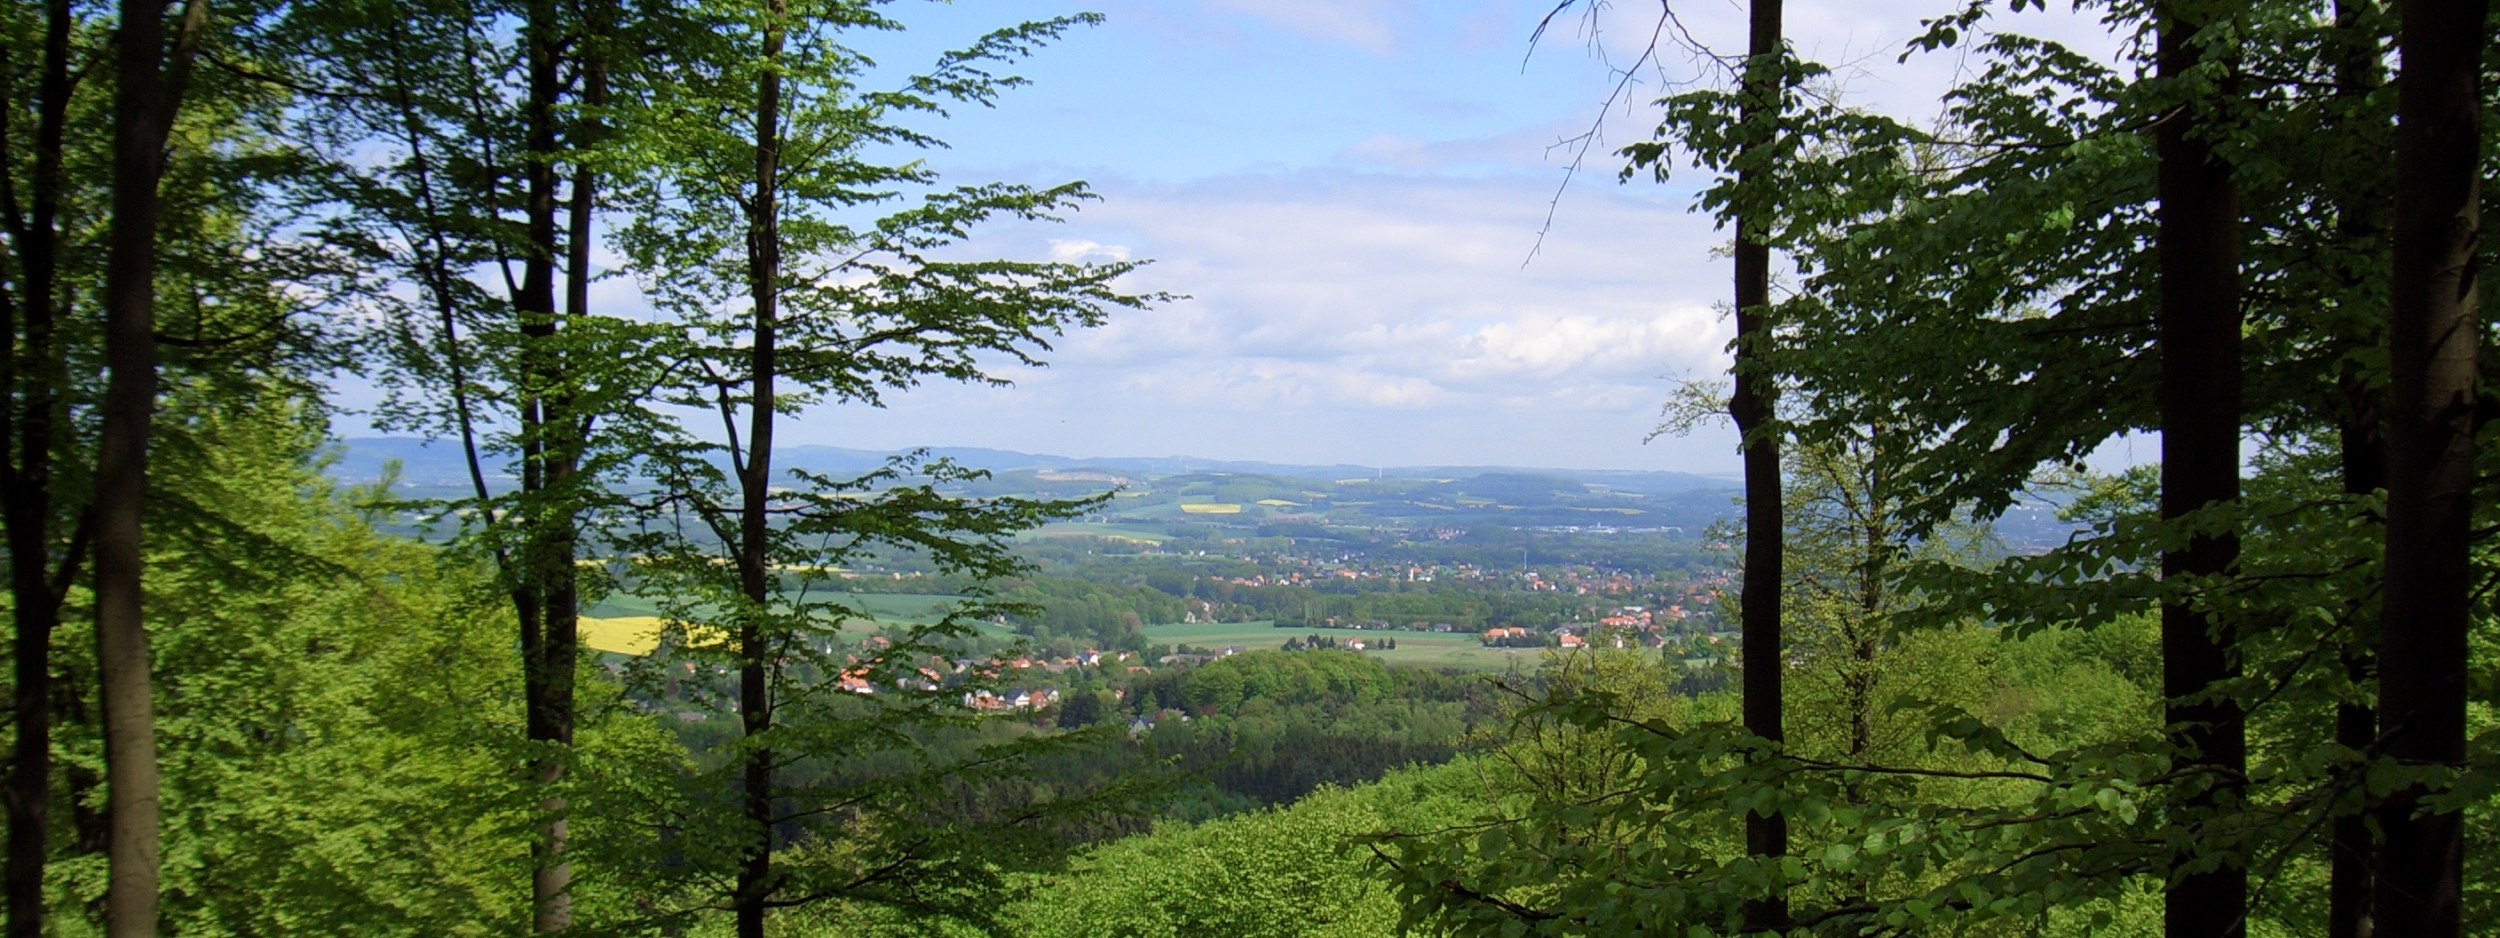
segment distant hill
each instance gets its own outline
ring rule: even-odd
[[[1697,538],[1710,524],[1734,518],[1741,487],[1736,479],[1675,472],[1502,467],[1310,465],[1181,457],[1070,457],[971,447],[932,447],[929,455],[993,473],[992,479],[950,487],[959,495],[1082,498],[1117,489],[1121,494],[1090,517],[1097,522],[1141,524],[1171,530],[1212,526],[1235,531],[1317,530],[1331,526],[1448,532],[1470,528],[1670,531]],[[471,485],[458,444],[393,436],[344,439],[329,473],[343,484],[369,483],[381,477],[386,462],[400,463],[400,491],[419,498],[461,498]],[[1995,523],[1996,534],[2015,552],[2031,553],[2067,539],[2078,527],[2056,517],[2052,504],[2020,504]],[[898,453],[825,446],[799,446],[779,452],[781,466],[836,477],[856,476],[879,467]],[[489,462],[489,487],[508,488],[513,479]]]
[[[927,453],[970,467],[1001,473],[1031,470],[1141,480],[1208,472],[1307,480],[1379,479],[1384,480],[1470,479],[1468,494],[1496,498],[1489,487],[1517,486],[1519,479],[1560,480],[1594,490],[1659,495],[1735,488],[1735,479],[1677,472],[1464,466],[1373,467],[1348,464],[1316,465],[1205,459],[1185,456],[1080,458],[973,447],[929,447]],[[399,460],[403,482],[413,486],[468,485],[467,468],[457,443],[400,437],[359,437],[340,441],[342,456],[330,472],[341,482],[358,483],[379,479],[385,461]],[[798,446],[779,449],[775,460],[785,467],[829,475],[860,474],[878,467],[900,451],[877,451],[828,446]],[[511,479],[489,461],[489,482]],[[1477,482],[1488,477],[1515,481]]]

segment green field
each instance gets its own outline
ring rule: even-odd
[[[1344,640],[1358,637],[1368,644],[1383,638],[1396,638],[1397,649],[1365,652],[1388,664],[1454,668],[1483,671],[1503,671],[1513,667],[1534,668],[1544,653],[1537,649],[1495,649],[1482,647],[1479,637],[1471,632],[1437,633],[1396,630],[1370,630],[1311,628],[1276,628],[1267,620],[1239,623],[1201,623],[1148,626],[1146,633],[1150,642],[1188,644],[1215,648],[1238,645],[1247,650],[1279,648],[1290,638],[1315,634]]]

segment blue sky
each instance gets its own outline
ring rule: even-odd
[[[888,408],[821,407],[783,431],[786,442],[860,447],[985,446],[1081,456],[1144,455],[1379,465],[1495,465],[1734,472],[1734,435],[1723,430],[1643,445],[1674,380],[1723,372],[1729,327],[1714,308],[1729,292],[1721,231],[1691,208],[1700,176],[1618,185],[1611,149],[1646,136],[1655,121],[1638,105],[1601,111],[1614,71],[1646,41],[1658,7],[1618,2],[1595,22],[1567,13],[1530,56],[1529,35],[1552,3],[1449,0],[965,0],[891,7],[913,30],[868,47],[885,65],[910,66],[999,24],[1091,8],[1108,21],[1076,31],[1020,69],[1034,84],[932,129],[954,146],[927,159],[952,181],[1087,182],[1103,197],[1060,226],[1005,226],[978,233],[979,250],[1011,256],[1152,258],[1128,286],[1190,296],[1060,341],[1046,369],[1012,373],[1013,388],[928,386],[888,398]],[[1884,4],[1790,1],[1791,35],[1805,54],[1842,66],[1854,101],[1907,116],[1931,115],[1953,59],[1893,60],[1918,21],[1959,8],[1958,0]],[[1721,50],[1742,48],[1742,3],[1719,0],[1678,6],[1693,35]],[[1701,73],[1689,56],[1671,52],[1629,95],[1639,103]],[[1565,189],[1569,152],[1553,148],[1604,115],[1605,136]],[[2091,38],[2096,26],[2054,13],[2021,28]]]

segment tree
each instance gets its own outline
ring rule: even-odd
[[[2381,625],[2379,711],[2385,757],[2406,770],[2456,769],[2466,762],[2467,645],[2475,579],[2471,563],[2479,332],[2478,258],[2482,57],[2489,37],[2485,2],[2408,2],[2398,5],[2402,16],[2391,299],[2386,543]],[[2379,823],[2386,837],[2373,914],[2377,930],[2388,935],[2460,935],[2464,843],[2461,811],[2432,801],[2433,776],[2412,774],[2380,810]]]
[[[1729,411],[1743,440],[1746,549],[1740,598],[1742,685],[1745,727],[1775,751],[1784,737],[1782,702],[1785,653],[1782,638],[1782,604],[1785,521],[1782,500],[1781,431],[1775,426],[1777,378],[1762,364],[1773,338],[1767,215],[1774,210],[1764,188],[1761,162],[1768,159],[1780,127],[1787,86],[1779,0],[1753,0],[1749,5],[1749,43],[1739,91],[1742,147],[1736,156],[1737,188],[1747,193],[1745,204],[1735,212],[1735,360]],[[1747,853],[1773,865],[1788,852],[1787,817],[1775,807],[1759,807],[1747,813]],[[1789,911],[1784,889],[1774,886],[1770,894],[1747,908],[1746,926],[1769,931],[1786,926]]]
[[[1056,722],[1059,727],[1065,729],[1082,729],[1103,721],[1105,710],[1100,694],[1090,691],[1077,691],[1066,694],[1062,700]]]
[[[137,774],[115,795],[148,801],[148,663],[140,565],[157,532],[210,529],[225,521],[148,467],[204,446],[186,426],[159,427],[153,417],[161,399],[216,398],[267,382],[296,381],[316,345],[303,312],[328,296],[333,260],[293,236],[304,216],[291,185],[305,165],[282,135],[284,95],[225,70],[194,67],[204,53],[235,67],[271,56],[255,13],[211,21],[197,3],[178,8],[169,41],[165,5],[129,7],[115,23],[105,9],[64,3],[15,8],[5,18],[12,40],[0,67],[9,118],[1,126],[0,230],[8,237],[0,299],[11,333],[0,431],[10,442],[1,475],[14,628],[7,882],[9,934],[45,933],[47,866],[61,845],[52,838],[56,786],[69,785],[73,854],[108,841],[84,805],[103,781],[88,769],[84,729],[95,690],[110,685],[115,760]],[[153,823],[136,803],[119,816],[117,929],[152,929],[147,871]],[[111,651],[111,675],[90,687],[83,655],[55,643],[64,613],[96,597],[96,639]],[[86,562],[101,551],[112,556],[110,575],[96,582]],[[116,537],[98,540],[108,518]]]
[[[130,1],[121,3],[116,28],[110,223],[103,289],[103,358],[108,377],[100,407],[93,505],[95,632],[108,785],[108,883],[104,903],[107,934],[116,938],[150,936],[157,932],[161,829],[152,670],[144,610],[144,520],[150,445],[159,383],[157,285],[167,147],[208,25],[205,0],[186,2],[169,42],[165,21],[168,4]]]
[[[828,701],[820,675],[856,668],[889,686],[937,636],[960,635],[1001,606],[976,598],[859,661],[835,657],[827,630],[860,612],[822,595],[825,572],[888,549],[918,553],[946,573],[988,582],[1022,570],[1000,538],[1048,518],[1073,516],[1093,503],[962,499],[938,490],[979,475],[909,456],[856,480],[775,471],[776,436],[783,419],[806,403],[878,404],[883,394],[934,379],[996,384],[992,360],[1034,365],[1052,335],[1099,323],[1107,310],[1147,303],[1112,286],[1136,265],[951,259],[973,225],[994,219],[1046,220],[1090,197],[1079,183],[1039,189],[1002,183],[943,190],[923,165],[871,163],[874,146],[929,147],[937,140],[900,122],[956,103],[986,105],[1017,80],[988,72],[1092,17],[1063,18],[998,30],[892,92],[859,88],[864,59],[845,44],[857,32],[900,28],[869,3],[768,1],[686,24],[670,64],[683,80],[649,89],[617,126],[644,167],[638,215],[621,239],[677,337],[665,347],[679,381],[661,389],[663,402],[719,418],[709,433],[677,427],[644,454],[659,491],[648,503],[641,574],[674,590],[669,613],[679,622],[725,619],[720,642],[688,636],[684,648],[735,667],[740,739],[734,750],[736,814],[727,820],[728,902],[741,938],[761,938],[768,911],[837,895],[913,904],[947,849],[901,829],[884,831],[868,809],[896,792],[896,778],[806,783],[790,770],[800,759],[859,758],[942,712],[943,694],[901,694]],[[791,835],[819,816],[832,823],[833,846],[800,850],[817,864],[789,862]],[[955,768],[942,763],[910,776],[931,785]],[[908,206],[867,221],[866,213],[894,200]]]
[[[10,322],[11,346],[6,373],[9,458],[0,482],[10,561],[13,673],[11,707],[14,737],[8,772],[7,927],[10,938],[41,938],[52,781],[52,647],[68,592],[88,554],[93,525],[60,473],[80,470],[78,452],[63,445],[77,387],[70,382],[70,348],[78,344],[75,270],[64,270],[63,215],[83,208],[83,166],[73,167],[67,131],[73,105],[73,39],[79,25],[68,2],[45,3],[38,18],[24,5],[10,7],[11,35],[42,35],[41,50],[32,63],[18,60],[14,44],[8,64],[10,125],[6,215],[10,266],[5,312]],[[32,111],[32,128],[17,117]]]
[[[2186,543],[2162,551],[2161,566],[2165,580],[2207,581],[2229,575],[2239,552],[2239,540],[2227,511],[2239,499],[2241,407],[2240,213],[2234,171],[2213,141],[2225,128],[2209,100],[2228,97],[2236,86],[2230,52],[2208,50],[2207,14],[2190,3],[2155,5],[2157,78],[2173,92],[2171,110],[2156,132],[2158,299],[2156,330],[2160,361],[2161,517],[2167,522],[2196,524]],[[2166,714],[2180,760],[2202,777],[2188,782],[2191,818],[2237,799],[2246,771],[2245,714],[2221,685],[2240,674],[2233,624],[2210,613],[2205,597],[2175,592],[2161,606]],[[2246,925],[2246,871],[2232,857],[2215,857],[2193,832],[2171,859],[2165,933],[2176,938],[2241,935]]]
[[[2374,385],[2371,364],[2384,350],[2383,296],[2389,179],[2379,160],[2352,160],[2335,177],[2342,185],[2334,200],[2335,224],[2349,266],[2336,272],[2331,286],[2341,295],[2333,307],[2351,338],[2335,378],[2344,403],[2335,431],[2342,494],[2358,502],[2386,487],[2385,389]],[[2363,144],[2353,152],[2386,152],[2376,132],[2387,125],[2370,111],[2371,97],[2385,85],[2385,65],[2380,45],[2382,5],[2366,0],[2336,2],[2333,53],[2335,83],[2348,108],[2328,120],[2336,136]],[[2329,938],[2362,938],[2367,932],[2377,848],[2366,811],[2347,808],[2334,820],[2328,847],[2330,866],[2328,932]],[[2344,640],[2341,657],[2350,689],[2337,705],[2335,743],[2357,754],[2377,746],[2377,710],[2360,696],[2375,668],[2374,649],[2363,628]],[[2357,602],[2353,620],[2366,623],[2365,602]]]
[[[594,528],[649,377],[620,311],[593,309],[589,296],[609,104],[618,72],[629,87],[643,77],[634,67],[612,68],[616,48],[642,38],[617,3],[472,3],[465,0],[377,0],[304,13],[306,41],[323,54],[305,70],[326,92],[319,97],[344,182],[336,195],[351,211],[332,232],[375,267],[366,301],[380,312],[383,381],[395,392],[383,412],[387,423],[458,439],[467,463],[471,492],[447,506],[463,512],[466,545],[492,559],[515,614],[523,677],[524,736],[533,745],[520,768],[545,789],[532,875],[535,930],[548,934],[569,928],[568,806],[561,794],[575,723],[580,607],[600,586],[579,560],[598,545]],[[508,492],[489,486],[496,474],[516,480]]]

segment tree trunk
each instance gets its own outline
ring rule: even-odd
[[[2339,415],[2341,490],[2349,496],[2367,496],[2385,486],[2384,403],[2357,361],[2347,360],[2337,378],[2343,406]],[[2328,938],[2367,938],[2372,932],[2369,915],[2376,846],[2365,811],[2336,817],[2329,834],[2329,897]],[[2337,95],[2356,102],[2384,85],[2385,77],[2376,35],[2368,21],[2377,8],[2372,0],[2339,0],[2335,5],[2335,56]],[[2336,176],[2336,234],[2347,256],[2373,256],[2387,231],[2384,177],[2368,172],[2346,172]],[[2335,734],[2337,744],[2365,754],[2375,746],[2377,733],[2376,709],[2366,703],[2346,700],[2337,706]],[[2360,634],[2346,641],[2340,660],[2355,690],[2365,686],[2375,662]],[[2376,301],[2366,287],[2371,278],[2369,270],[2340,271],[2347,294],[2344,305],[2356,310]],[[2380,347],[2383,333],[2374,327],[2356,336],[2350,354]]]
[[[520,407],[523,503],[516,515],[522,519],[515,605],[521,624],[527,738],[531,744],[531,779],[548,792],[539,801],[540,820],[532,845],[533,928],[540,933],[558,933],[571,927],[570,866],[564,855],[569,831],[564,800],[552,793],[564,778],[575,725],[574,690],[578,629],[577,514],[570,486],[580,447],[564,389],[569,376],[565,352],[560,348],[555,282],[557,259],[570,251],[559,243],[556,161],[560,158],[557,109],[562,92],[560,49],[565,42],[557,6],[549,0],[530,3],[525,33],[528,96],[525,105],[526,192],[523,276],[514,300],[523,342],[524,386]]]
[[[2401,0],[2400,62],[2389,339],[2391,371],[2388,434],[2388,508],[2381,631],[2379,712],[2385,757],[2408,766],[2464,766],[2471,572],[2468,560],[2478,351],[2478,284],[2474,265],[2479,229],[2479,64],[2486,37],[2484,0]],[[2461,934],[2462,816],[2427,807],[2428,788],[2414,785],[2391,794],[2377,817],[2385,837],[2373,917],[2379,934],[2444,938]]]
[[[1776,385],[1759,361],[1764,345],[1771,341],[1768,246],[1761,240],[1762,222],[1740,214],[1736,224],[1734,293],[1737,329],[1731,415],[1741,435],[1746,498],[1746,544],[1740,604],[1743,723],[1748,731],[1776,745],[1783,741],[1781,599],[1784,571],[1784,525],[1780,449],[1777,432],[1769,426],[1775,414]],[[1780,90],[1775,56],[1780,52],[1781,0],[1753,0],[1750,9],[1749,55],[1743,80],[1741,117],[1748,125],[1775,120]],[[1776,812],[1747,814],[1745,831],[1748,855],[1772,862],[1788,853],[1787,817]],[[1748,930],[1781,929],[1789,918],[1785,888],[1747,904],[1744,915]],[[1769,144],[1769,123],[1756,125],[1749,151]],[[1740,189],[1759,184],[1750,162],[1739,174]]]
[[[21,292],[9,297],[19,360],[37,372],[9,371],[13,393],[7,403],[18,458],[7,465],[6,491],[0,494],[0,522],[6,525],[14,624],[12,717],[15,734],[7,785],[8,828],[5,879],[8,938],[42,938],[44,917],[44,885],[51,792],[51,646],[61,618],[64,589],[82,560],[84,526],[65,553],[53,540],[61,502],[54,488],[54,436],[68,374],[57,336],[58,213],[68,98],[72,10],[67,0],[47,2],[29,216],[7,218],[11,243],[17,249]]]
[[[2173,519],[2238,501],[2241,398],[2238,205],[2232,169],[2214,153],[2207,139],[2206,108],[2189,102],[2167,117],[2157,132],[2159,300],[2156,322],[2161,359],[2162,517]],[[2214,938],[2245,933],[2246,869],[2233,862],[2194,875],[2177,873],[2206,855],[2197,841],[2203,824],[2234,804],[2245,773],[2244,714],[2232,701],[2201,697],[2239,672],[2228,626],[2211,618],[2190,596],[2172,595],[2160,608],[2166,717],[2183,768],[2202,770],[2187,783],[2187,845],[2173,856],[2165,909],[2166,933],[2174,938]],[[2202,534],[2162,556],[2164,578],[2218,577],[2231,571],[2239,550],[2235,533]],[[2178,82],[2204,59],[2197,26],[2168,7],[2159,7],[2157,65],[2160,77]]]
[[[779,252],[777,181],[780,165],[781,80],[777,69],[768,66],[759,73],[755,111],[755,192],[749,208],[747,246],[754,332],[749,351],[750,408],[746,460],[738,467],[742,491],[738,554],[741,588],[748,605],[740,627],[740,702],[745,736],[753,739],[772,728],[770,671],[775,655],[774,630],[765,628],[770,590],[767,514],[776,402]],[[774,886],[771,867],[773,844],[772,777],[775,754],[767,745],[751,748],[744,769],[744,811],[750,839],[736,882],[735,915],[738,938],[764,938],[765,915]],[[764,59],[776,65],[783,51],[786,0],[770,0],[764,40]]]
[[[160,850],[159,795],[149,647],[143,608],[143,510],[157,378],[153,307],[159,203],[157,188],[179,87],[163,74],[164,3],[124,0],[119,9],[110,228],[104,289],[106,389],[102,404],[93,512],[97,658],[101,690],[110,831],[107,851],[106,934],[112,938],[142,938],[156,933]],[[185,46],[206,14],[197,0],[185,11]]]

